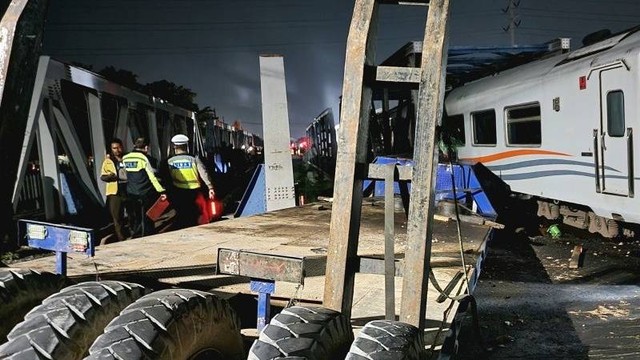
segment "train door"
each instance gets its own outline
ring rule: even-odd
[[[600,88],[600,142],[599,146],[600,156],[599,182],[603,193],[622,196],[633,196],[633,158],[632,135],[630,104],[632,100],[632,75],[628,66],[622,60],[602,68],[599,72]]]

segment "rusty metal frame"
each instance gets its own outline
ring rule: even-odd
[[[217,268],[216,273],[221,274],[243,276],[256,279],[288,282],[300,284],[304,284],[305,272],[305,257],[300,257],[284,256],[233,249],[223,248],[219,248],[217,256]]]
[[[408,247],[406,252],[400,320],[423,329],[426,311],[427,287],[431,246],[432,220],[434,211],[434,186],[437,168],[435,130],[442,117],[447,55],[447,27],[449,12],[449,0],[430,0],[423,42],[420,70],[389,67],[375,68],[374,47],[379,3],[412,4],[426,4],[427,1],[356,0],[347,43],[341,107],[341,122],[338,135],[338,148],[334,189],[334,195],[324,294],[324,305],[347,316],[351,315],[355,275],[362,200],[362,180],[366,173],[376,172],[384,179],[388,175],[385,169],[366,166],[366,147],[371,97],[372,93],[370,85],[377,82],[396,82],[415,83],[419,79],[419,90],[414,94],[417,111],[412,182],[411,201],[409,205],[408,236]],[[388,259],[386,272],[391,274],[393,264]]]
[[[433,224],[435,188],[437,165],[437,150],[435,138],[436,126],[441,122],[443,105],[447,57],[447,34],[449,10],[449,0],[434,0],[430,2],[423,44],[421,67],[422,71],[418,94],[416,128],[416,138],[414,144],[414,163],[407,229],[407,243],[402,293],[400,320],[423,329],[425,320],[428,278],[430,266]]]
[[[366,152],[369,112],[372,90],[365,86],[364,79],[365,65],[374,65],[375,34],[377,29],[378,5],[375,0],[356,0],[348,37],[347,44],[341,106],[341,121],[337,136],[338,145],[334,186],[334,193],[339,193],[334,198],[330,227],[330,238],[328,248],[325,284],[323,303],[326,307],[342,312],[345,316],[350,317],[352,305],[355,275],[362,200],[362,177],[356,177],[357,166],[366,163]]]

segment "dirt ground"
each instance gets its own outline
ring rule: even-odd
[[[604,240],[588,234],[567,234],[564,230],[561,239],[552,239],[548,236],[533,236],[520,232],[506,230],[499,233],[489,244],[489,251],[475,295],[477,299],[482,345],[473,331],[470,318],[465,318],[459,340],[458,359],[640,359],[640,240]],[[583,245],[583,261],[579,269],[568,269],[574,245]]]

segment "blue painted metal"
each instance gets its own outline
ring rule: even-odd
[[[65,173],[60,173],[61,192],[65,201],[67,213],[73,215],[77,215],[78,213],[75,201],[70,186],[70,185]]]
[[[438,164],[438,174],[436,180],[436,201],[446,199],[454,199],[452,184],[455,184],[456,192],[456,196],[458,200],[463,200],[466,196],[470,195],[477,206],[477,212],[482,215],[494,218],[498,216],[491,204],[473,170],[472,165],[464,165],[456,164],[452,165],[446,164]],[[453,172],[453,182],[451,175]],[[463,188],[467,192],[462,192]]]
[[[268,293],[272,294],[275,290],[275,282],[271,280],[252,280],[250,283],[250,290],[254,292],[261,292]]]
[[[449,57],[473,54],[489,54],[512,55],[526,53],[543,53],[549,51],[549,44],[545,43],[546,44],[520,45],[516,47],[510,46],[508,47],[502,46],[450,46],[448,52]]]
[[[456,196],[458,200],[464,200],[469,193],[476,205],[478,214],[494,218],[498,215],[483,190],[479,181],[475,174],[471,165],[456,164],[452,165],[446,164],[438,164],[435,190],[436,192],[436,201],[448,199],[454,199],[452,185],[455,184],[456,192]],[[363,184],[363,190],[368,190],[373,187],[373,196],[384,196],[384,181],[366,180]],[[386,164],[395,163],[399,165],[404,165],[413,166],[413,161],[408,159],[385,157],[378,157],[372,162],[376,164]],[[400,194],[398,182],[394,182],[394,194]],[[451,177],[453,171],[453,182]],[[410,190],[410,182],[408,185]],[[466,192],[462,192],[463,188]]]
[[[256,169],[245,191],[241,201],[234,215],[237,217],[247,216],[265,213],[267,211],[266,200],[266,187],[264,165],[260,164]]]
[[[67,252],[57,251],[56,254],[56,273],[66,277],[67,274]]]
[[[275,291],[275,282],[267,280],[252,280],[250,283],[250,287],[251,291],[258,292],[257,321],[257,329],[260,333],[268,323],[270,319],[270,300],[271,296]]]
[[[88,256],[94,256],[95,252],[94,242],[95,238],[95,234],[93,229],[29,220],[22,219],[18,221],[20,239],[27,239],[27,245],[33,248],[56,251],[56,272],[63,275],[66,275],[66,254],[70,252],[75,253],[82,253]]]

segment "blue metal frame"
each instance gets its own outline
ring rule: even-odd
[[[252,280],[250,283],[250,287],[251,291],[258,293],[257,320],[257,329],[260,333],[269,322],[270,318],[270,302],[271,296],[275,291],[275,282],[268,280]]]
[[[266,202],[266,187],[264,165],[260,163],[254,172],[254,173],[244,193],[241,201],[234,215],[236,217],[248,216],[265,213],[267,209]]]
[[[33,248],[56,251],[56,273],[66,276],[67,266],[67,253],[84,253],[85,255],[93,257],[95,254],[95,248],[94,246],[95,234],[93,229],[30,220],[20,219],[18,222],[20,239],[27,239],[27,245]]]
[[[469,193],[478,207],[478,214],[494,218],[498,216],[491,204],[474,172],[472,165],[460,164],[438,164],[435,189],[436,195],[436,201],[454,198],[451,184],[455,184],[456,192],[456,198],[462,201]],[[373,196],[384,196],[384,181],[369,180],[365,180],[363,184],[363,190],[373,189]],[[386,157],[378,157],[372,162],[376,164],[393,164],[413,166],[413,161],[409,159]],[[397,180],[394,184],[394,194],[401,194]],[[452,183],[451,175],[452,171],[454,179]],[[411,183],[407,183],[410,190]],[[462,192],[463,188],[467,192]]]

